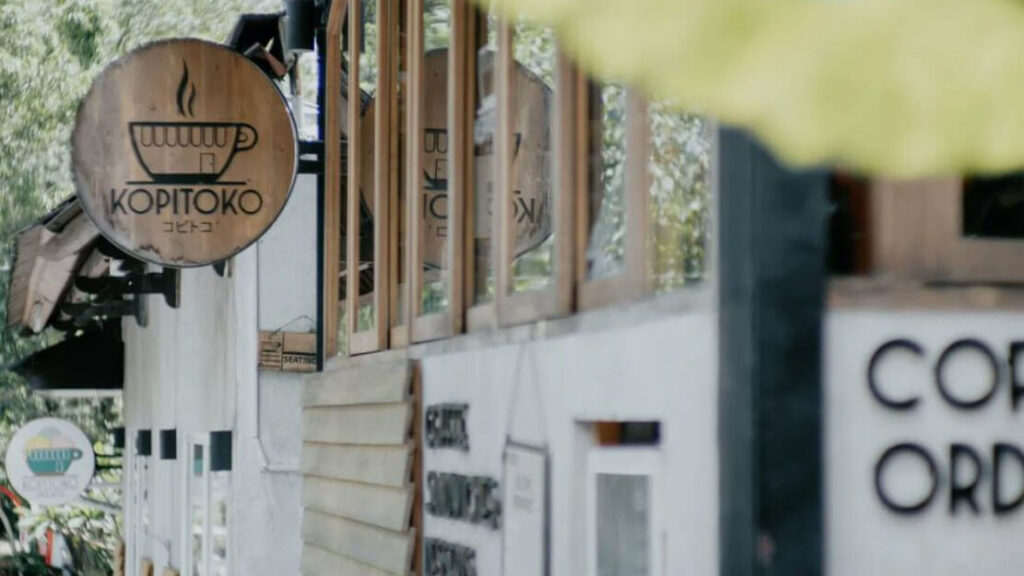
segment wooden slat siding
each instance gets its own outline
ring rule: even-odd
[[[321,373],[309,379],[304,390],[304,406],[308,408],[320,406],[338,406],[358,404],[372,404],[405,402],[408,398],[408,389],[410,378],[410,369],[408,364],[403,362],[398,364],[359,366],[343,370]]]
[[[413,486],[391,487],[313,477],[306,477],[303,485],[302,504],[309,510],[313,510],[334,516],[350,519],[395,531],[403,531],[409,526],[413,495]]]
[[[307,575],[407,575],[414,554],[416,530],[411,527],[417,491],[413,481],[415,444],[410,438],[416,410],[413,366],[408,360],[348,368],[312,377],[304,394],[302,471],[304,475],[302,502],[304,513],[302,536],[304,542],[302,571]]]
[[[302,462],[302,471],[304,475],[340,480],[354,481],[396,487],[405,486],[410,473],[413,450],[412,444],[400,446],[345,446],[307,443],[303,445]]]
[[[368,565],[360,563],[317,546],[308,543],[303,545],[301,557],[301,571],[304,576],[390,576],[389,572],[383,571]]]
[[[397,532],[358,522],[324,514],[314,510],[305,509],[302,525],[302,536],[303,540],[348,558],[374,567],[391,574],[402,575],[407,573],[413,551],[414,537],[412,531]]]
[[[392,403],[390,404],[372,404],[351,406],[306,408],[303,413],[303,441],[336,444],[383,445],[404,445],[408,437],[407,433],[412,415],[412,407],[410,403]]]

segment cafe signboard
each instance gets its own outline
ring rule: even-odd
[[[138,49],[109,65],[97,78],[79,108],[72,138],[74,179],[82,206],[108,240],[132,255],[160,265],[180,267],[201,266],[224,260],[245,248],[265,232],[283,209],[294,183],[298,162],[297,141],[294,123],[283,96],[269,78],[245,57],[223,46],[194,38],[157,42]]]
[[[927,574],[935,576],[969,574],[1004,576],[1020,574],[1024,550],[1017,542],[1024,528],[1024,337],[1024,315],[1011,312],[906,312],[850,310],[830,313],[827,335],[826,415],[828,574],[836,576]]]
[[[34,505],[48,506],[64,504],[78,498],[89,484],[93,476],[95,461],[92,445],[84,433],[72,423],[54,418],[44,418],[31,421],[17,431],[9,443],[5,459],[5,470],[12,487],[23,497]]]

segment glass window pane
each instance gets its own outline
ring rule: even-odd
[[[588,178],[588,241],[586,255],[586,267],[587,279],[598,279],[622,272],[625,258],[625,235],[626,229],[625,206],[626,102],[626,91],[620,84],[590,84],[588,91]]]
[[[550,209],[552,152],[551,113],[556,65],[556,46],[553,32],[548,28],[517,20],[512,31],[513,69],[511,75],[510,98],[512,164],[510,188],[511,215],[515,232],[515,246],[510,290],[514,292],[543,288],[552,281],[554,245]]]
[[[705,119],[696,115],[677,111],[664,103],[653,103],[649,108],[650,140],[648,166],[650,185],[651,230],[653,238],[653,255],[650,273],[654,290],[661,293],[704,280],[707,269],[707,248],[711,205],[710,168],[710,140]]]
[[[216,472],[211,474],[211,543],[210,548],[211,570],[211,576],[228,576],[228,512],[230,477],[230,472]]]
[[[189,483],[189,498],[191,545],[191,560],[190,573],[194,576],[206,576],[206,569],[204,560],[206,552],[205,547],[206,536],[205,532],[206,508],[205,473],[204,447],[200,445],[192,445],[192,458],[191,475]]]
[[[423,131],[421,144],[423,180],[420,211],[422,218],[420,224],[421,234],[423,286],[420,296],[422,314],[430,314],[444,311],[448,306],[447,297],[449,277],[447,216],[448,212],[448,133],[447,129],[448,75],[448,55],[451,27],[451,0],[425,0],[423,23],[424,54],[423,69],[423,108],[422,113]]]
[[[362,13],[359,64],[360,111],[359,146],[360,200],[358,262],[358,296],[356,332],[370,330],[375,326],[376,312],[374,300],[374,279],[376,272],[374,257],[374,220],[375,176],[374,171],[375,149],[375,117],[381,104],[377,99],[378,57],[377,0],[364,0],[360,5]]]
[[[482,304],[494,300],[494,269],[491,257],[493,212],[494,178],[497,170],[494,153],[494,137],[497,119],[495,84],[494,79],[498,21],[494,11],[490,10],[485,14],[477,13],[477,33],[472,47],[475,52],[472,86],[474,96],[473,153],[472,176],[474,213],[473,218],[473,287],[472,304]]]
[[[150,476],[150,468],[149,457],[142,457],[142,484],[141,489],[142,493],[141,498],[141,521],[144,532],[148,532],[150,523],[150,504],[149,491],[152,480]]]
[[[963,236],[971,238],[1024,239],[1024,173],[1016,172],[996,176],[968,178],[964,183],[962,200],[963,216]]]
[[[647,576],[652,574],[650,553],[651,549],[649,480],[647,476],[614,474],[598,474],[596,480],[597,576]]]
[[[342,38],[341,55],[342,65],[339,110],[343,146],[340,171],[341,177],[339,197],[336,209],[338,213],[338,237],[337,300],[336,308],[337,324],[336,328],[337,348],[336,353],[340,355],[348,355],[347,320],[347,267],[348,257],[347,234],[347,176],[348,170],[347,157],[350,153],[348,133],[348,97],[349,71],[351,67],[349,47],[344,40],[347,36],[343,33]]]

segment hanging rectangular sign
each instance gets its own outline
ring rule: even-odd
[[[316,353],[317,337],[316,333],[285,332],[279,331],[260,331],[258,366],[262,369],[290,372],[314,372],[316,368]]]
[[[503,573],[525,576],[547,576],[547,539],[548,481],[546,452],[536,448],[510,442],[505,448],[503,484],[504,488]]]

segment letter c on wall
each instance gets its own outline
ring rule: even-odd
[[[876,369],[885,354],[896,349],[904,349],[919,357],[923,357],[924,353],[923,348],[917,343],[907,339],[895,339],[885,343],[876,350],[869,361],[867,377],[869,388],[873,397],[880,403],[890,409],[903,411],[911,409],[919,403],[921,397],[915,396],[901,400],[895,400],[883,394],[877,380]]]

